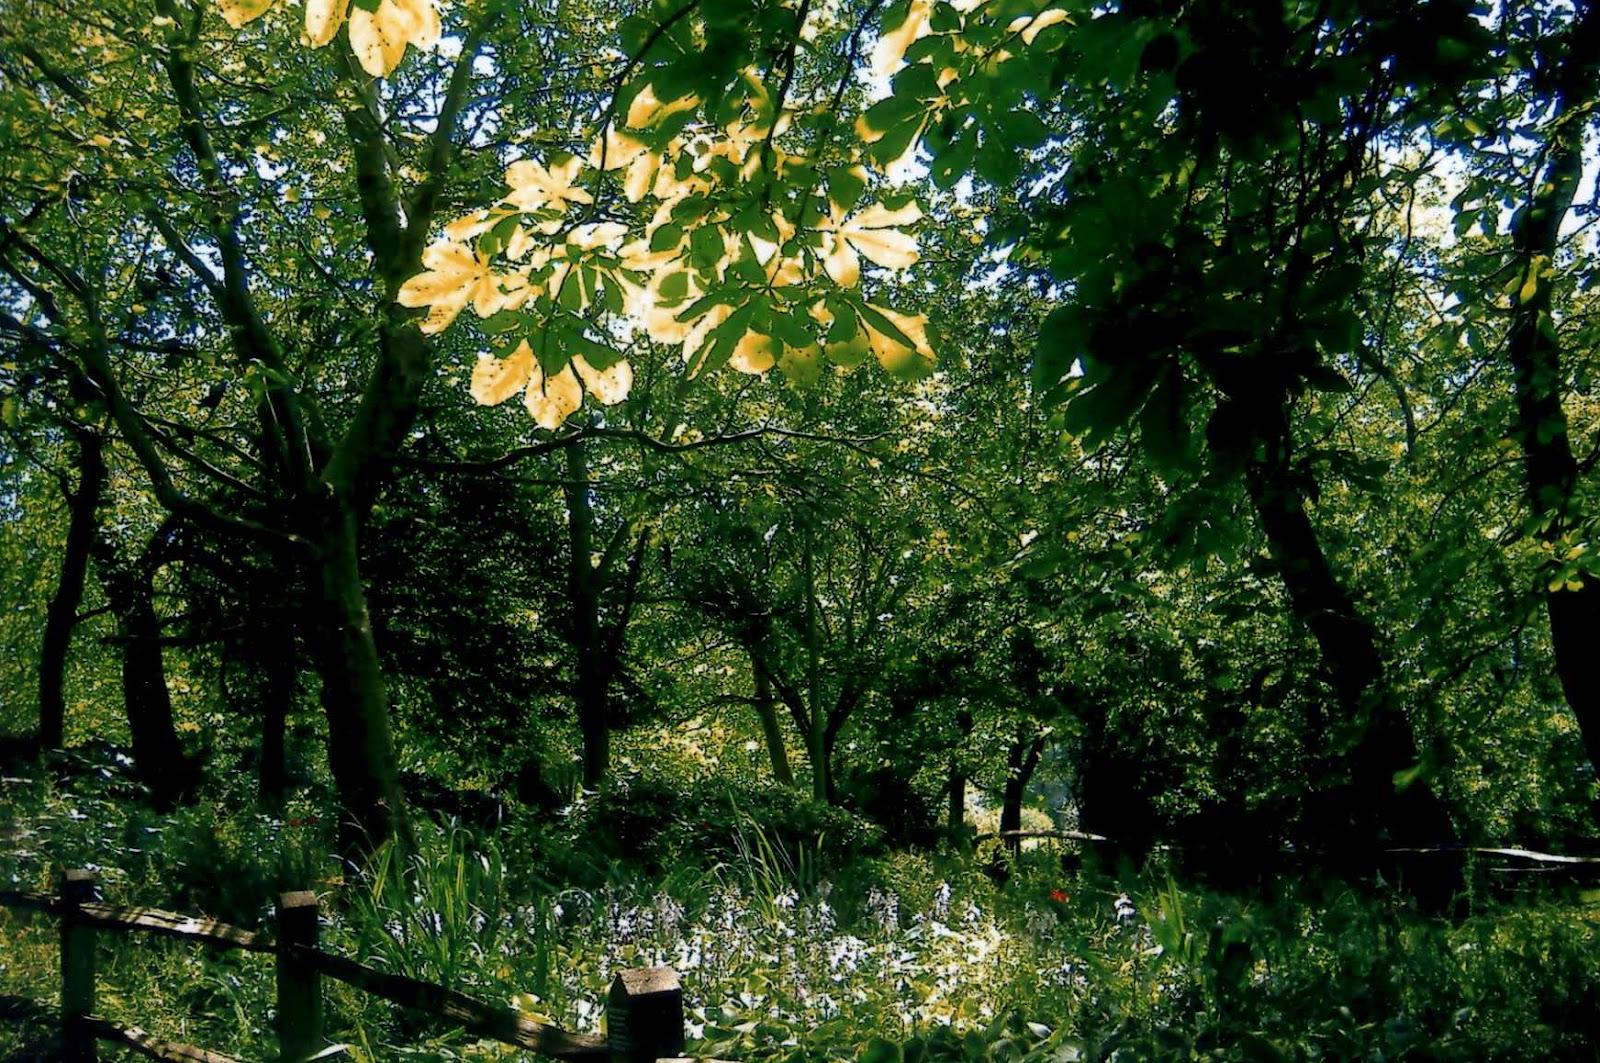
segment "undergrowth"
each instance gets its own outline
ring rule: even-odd
[[[732,808],[721,844],[662,861],[648,875],[603,853],[567,886],[523,862],[518,824],[493,833],[424,826],[418,853],[403,859],[386,851],[362,874],[345,876],[327,853],[328,825],[309,807],[271,816],[230,813],[209,804],[158,818],[108,792],[65,795],[39,783],[8,794],[0,881],[10,888],[47,889],[53,866],[98,866],[105,899],[205,912],[247,925],[264,925],[276,891],[312,887],[325,897],[324,944],[378,968],[451,985],[575,1030],[598,1031],[609,977],[626,967],[669,963],[683,974],[692,1055],[761,1063],[1070,1063],[1074,1060],[1591,1060],[1600,1038],[1599,911],[1557,898],[1486,906],[1455,922],[1419,916],[1394,898],[1331,883],[1285,883],[1270,901],[1223,894],[1180,882],[1158,865],[1139,872],[1066,874],[1051,853],[1024,853],[1001,888],[968,856],[830,851],[825,837],[779,836]],[[101,933],[100,1010],[109,1017],[250,1061],[275,1058],[270,960]],[[490,1059],[513,1055],[332,983],[327,986],[328,1031],[358,1059]],[[0,913],[0,991],[53,1003],[57,958],[52,923]],[[48,1051],[48,1031],[0,1028],[0,1058],[27,1059]],[[582,836],[572,835],[565,858],[582,852]]]

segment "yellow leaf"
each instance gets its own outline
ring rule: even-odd
[[[264,14],[274,6],[277,0],[219,0],[219,7],[224,18],[232,28],[238,29]]]
[[[630,165],[640,155],[646,151],[645,143],[632,135],[615,128],[609,128],[603,138],[597,138],[592,148],[589,161],[591,166],[608,171]]]
[[[925,315],[908,316],[875,305],[871,307],[889,321],[911,342],[909,346],[901,340],[873,327],[870,318],[864,316],[863,321],[870,348],[882,367],[894,377],[904,380],[920,379],[931,373],[936,357],[926,337],[927,319]]]
[[[892,74],[902,65],[904,54],[914,41],[927,33],[933,4],[931,0],[912,0],[904,20],[896,27],[880,36],[872,54],[871,69],[875,76],[886,77]]]
[[[434,0],[381,0],[375,12],[358,7],[349,13],[349,36],[352,49],[363,69],[372,77],[386,77],[400,64],[408,44],[422,49],[432,47],[440,38],[441,28]]]
[[[850,288],[855,286],[859,283],[860,266],[858,258],[846,239],[836,236],[832,242],[832,249],[824,261],[824,268],[829,277],[841,287]]]
[[[313,47],[321,47],[327,45],[333,38],[344,21],[349,0],[307,0],[305,14],[305,30],[307,38]]]
[[[574,356],[572,363],[587,392],[604,405],[614,405],[625,400],[630,392],[633,379],[631,367],[626,360],[620,361],[603,370],[596,370],[581,356]]]
[[[512,164],[506,171],[506,183],[511,190],[504,199],[505,203],[524,211],[535,211],[550,205],[563,211],[568,203],[588,204],[593,202],[592,196],[586,190],[572,186],[584,163],[574,156],[561,163],[549,168],[533,160],[522,160]]]
[[[1069,16],[1065,10],[1057,8],[1044,11],[1034,16],[1020,16],[1012,21],[1007,27],[1007,32],[1014,33],[1021,31],[1021,37],[1024,43],[1031,45],[1039,33],[1051,26],[1067,21]]]
[[[523,340],[507,359],[498,359],[488,353],[480,354],[472,374],[470,389],[473,399],[482,405],[498,405],[528,385],[534,371],[534,358],[528,343]]]
[[[547,378],[536,363],[523,398],[528,412],[540,426],[552,431],[558,429],[570,414],[578,409],[582,402],[582,388],[570,364],[553,376]]]
[[[446,225],[443,230],[443,234],[446,239],[456,243],[463,244],[491,228],[499,219],[490,215],[487,210],[478,210],[457,219]]]
[[[624,183],[624,194],[629,202],[639,202],[650,190],[656,178],[660,162],[659,157],[652,153],[644,152],[635,157],[629,164]]]
[[[885,229],[871,229],[847,233],[846,238],[852,246],[864,256],[877,265],[892,269],[903,269],[912,265],[920,258],[915,240],[907,234]]]
[[[691,109],[699,104],[699,98],[692,94],[668,101],[658,99],[653,85],[646,85],[634,98],[630,105],[626,121],[627,126],[638,129],[648,128],[679,112]]]
[[[729,359],[729,365],[737,371],[748,374],[763,374],[775,364],[773,349],[774,341],[771,337],[750,329],[741,338]]]
[[[423,263],[428,271],[406,280],[395,300],[401,305],[411,307],[429,306],[433,308],[421,328],[427,333],[437,332],[447,326],[468,302],[472,302],[480,316],[487,316],[504,305],[505,298],[485,260],[466,246],[448,241],[442,241],[429,246],[423,253]]]
[[[915,239],[893,227],[915,223],[923,217],[919,207],[912,202],[894,210],[875,204],[849,218],[844,218],[837,209],[821,226],[825,231],[832,230],[832,245],[824,265],[829,276],[842,287],[854,287],[859,281],[859,263],[854,252],[859,252],[877,265],[892,269],[907,268],[919,259]]]
[[[850,228],[856,230],[879,229],[913,224],[923,217],[920,207],[913,201],[891,211],[878,202],[860,212],[851,219]]]

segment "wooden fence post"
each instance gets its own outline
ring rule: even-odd
[[[84,1020],[95,1011],[95,949],[94,930],[82,922],[81,905],[93,901],[95,885],[93,872],[70,868],[62,873],[59,886],[59,908],[61,951],[61,981],[62,1057],[65,1063],[97,1063],[96,1039],[93,1031]]]
[[[319,973],[294,954],[295,946],[317,949],[319,928],[319,908],[316,895],[312,892],[298,891],[280,894],[276,908],[277,930],[276,990],[277,996],[276,1026],[282,1063],[298,1063],[316,1054],[323,1046],[321,990]]]
[[[685,1042],[683,999],[677,972],[668,966],[622,971],[615,977],[608,994],[606,1010],[608,1044],[612,1063],[652,1063],[656,1060],[682,1057]]]

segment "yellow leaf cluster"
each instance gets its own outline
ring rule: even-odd
[[[442,30],[436,0],[381,0],[374,11],[352,5],[352,0],[306,0],[304,25],[306,41],[315,48],[329,44],[347,22],[350,47],[362,69],[372,77],[386,77],[398,67],[408,46],[426,50],[438,44]],[[278,0],[217,0],[223,17],[236,30],[271,10]]]
[[[776,367],[800,387],[817,379],[828,364],[846,370],[871,358],[903,380],[926,376],[935,364],[926,318],[867,305],[849,339],[824,345],[816,336],[832,322],[820,285],[859,289],[863,260],[883,269],[903,270],[920,259],[916,238],[905,230],[924,217],[915,201],[870,202],[858,211],[820,196],[821,220],[788,204],[753,206],[745,186],[753,178],[782,179],[791,165],[809,164],[778,147],[788,116],[748,100],[744,119],[713,127],[691,124],[664,143],[650,140],[648,129],[700,105],[693,96],[662,100],[650,84],[630,96],[619,124],[606,126],[583,155],[514,161],[505,171],[506,192],[498,203],[452,221],[424,257],[425,270],[401,287],[399,303],[428,310],[422,328],[437,333],[470,305],[480,318],[537,304],[539,314],[571,315],[580,330],[632,329],[659,344],[679,345],[690,378],[724,363],[738,373],[764,374]],[[477,402],[494,406],[521,392],[528,412],[541,427],[556,429],[589,397],[607,405],[627,398],[633,372],[625,360],[600,371],[574,351],[548,373],[525,338],[508,356],[484,354],[473,372],[471,391]],[[627,201],[646,205],[639,223],[581,221],[570,216],[576,208],[593,207],[607,172]],[[894,31],[909,44],[931,7],[914,3],[908,24]],[[602,295],[622,319],[603,326],[591,318]],[[562,357],[540,346],[547,366]],[[570,323],[550,333],[570,335]],[[738,313],[748,324],[729,324]]]
[[[521,390],[526,409],[540,426],[550,430],[558,429],[571,414],[581,407],[585,391],[603,405],[613,405],[626,399],[632,384],[632,368],[624,359],[600,371],[580,355],[576,355],[556,374],[546,374],[525,339],[504,360],[487,353],[480,355],[472,374],[471,394],[482,405],[499,405]]]

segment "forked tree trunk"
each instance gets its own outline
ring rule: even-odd
[[[79,428],[72,432],[78,449],[78,484],[76,490],[68,490],[69,522],[58,586],[48,605],[40,651],[38,679],[39,709],[38,745],[41,750],[61,749],[64,738],[65,710],[65,672],[71,640],[83,594],[89,562],[97,534],[97,511],[107,477],[102,437],[92,430]]]
[[[1022,815],[1027,789],[1038,766],[1046,743],[1046,735],[1035,735],[1030,738],[1026,732],[1020,732],[1008,748],[1007,774],[1004,786],[999,828],[1002,835],[1022,830]],[[1020,853],[1021,838],[1014,836],[1005,837],[1005,847],[1014,854]]]

